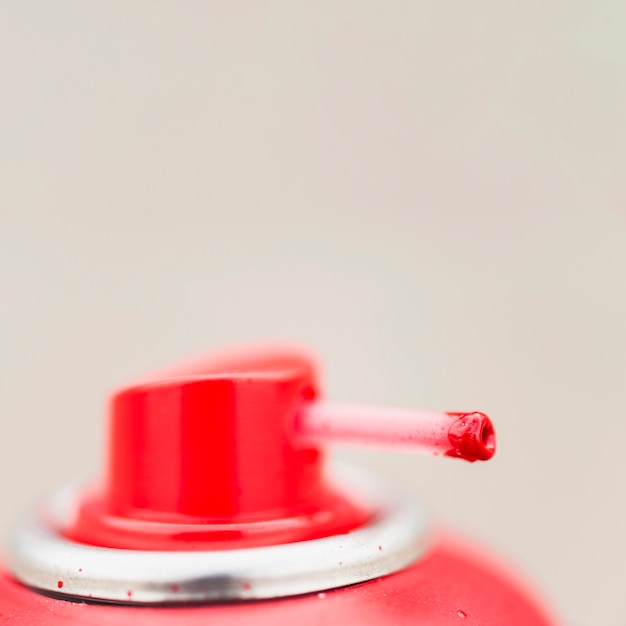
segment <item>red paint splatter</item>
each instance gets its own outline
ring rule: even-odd
[[[79,568],[78,571],[81,572],[82,572],[82,568]]]
[[[447,413],[456,419],[449,428],[448,437],[450,443],[454,448],[445,454],[454,457],[459,457],[471,462],[478,460],[486,461],[494,455],[496,446],[494,429],[491,420],[483,413],[476,412],[474,413]]]
[[[380,551],[382,551],[382,547],[380,544],[378,547],[379,552]]]
[[[245,582],[242,584],[242,588],[245,590],[249,590],[251,588],[251,584],[249,582]]]
[[[127,595],[130,599],[132,596],[132,591],[128,590],[130,591],[127,591]]]
[[[175,584],[171,585],[171,590],[174,594],[175,593],[179,592],[180,588],[178,584]]]
[[[57,582],[57,586],[60,590],[62,588],[64,583],[62,583],[64,582],[60,580]]]

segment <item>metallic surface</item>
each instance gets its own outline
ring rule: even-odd
[[[138,604],[179,603],[275,598],[335,588],[369,580],[401,570],[419,558],[427,545],[426,516],[419,503],[398,494],[390,494],[388,488],[342,467],[339,473],[344,488],[377,512],[371,522],[347,534],[275,546],[232,550],[175,552],[108,549],[81,544],[65,539],[56,530],[65,526],[75,512],[79,488],[70,487],[21,522],[13,536],[10,546],[10,566],[15,577],[28,586],[77,598]]]
[[[508,569],[474,546],[449,535],[436,534],[423,557],[413,565],[395,574],[360,584],[327,591],[261,602],[229,602],[198,605],[152,606],[72,602],[38,593],[18,583],[4,572],[0,563],[0,623],[9,626],[304,626],[340,625],[353,626],[557,626],[539,599]]]

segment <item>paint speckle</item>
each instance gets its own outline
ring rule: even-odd
[[[127,595],[130,599],[132,597],[132,593],[134,593],[130,590],[128,592],[127,590]]]
[[[60,580],[57,582],[57,586],[59,589],[63,588],[64,583],[62,583],[64,582]]]
[[[458,611],[457,609],[457,615],[460,619],[464,619],[467,617],[467,613],[464,611],[459,609]]]
[[[180,589],[179,585],[178,584],[175,584],[171,585],[171,591],[174,593],[178,593]]]
[[[78,571],[79,573],[82,572],[82,568],[79,568]]]
[[[379,552],[380,551],[382,551],[382,547],[380,544],[378,547]]]
[[[343,563],[341,560],[339,563],[340,566],[344,564]]]
[[[242,588],[243,590],[247,590],[251,589],[251,585],[248,581],[242,583]]]

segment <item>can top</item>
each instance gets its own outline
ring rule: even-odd
[[[115,392],[110,403],[108,453],[103,482],[86,488],[74,486],[51,499],[27,518],[15,534],[10,553],[14,577],[31,587],[66,596],[116,602],[147,603],[173,603],[280,597],[342,586],[382,576],[406,567],[424,552],[426,519],[420,504],[375,482],[325,468],[323,443],[334,442],[398,446],[470,461],[490,459],[495,450],[495,435],[489,418],[480,412],[464,413],[338,404],[322,400],[315,357],[298,347],[272,346],[230,351],[153,376]]]

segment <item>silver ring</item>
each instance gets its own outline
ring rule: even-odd
[[[403,569],[419,558],[425,550],[427,538],[427,521],[422,505],[405,495],[390,494],[388,486],[343,468],[332,473],[339,476],[342,488],[377,512],[371,522],[347,534],[274,546],[231,550],[180,552],[110,549],[76,543],[57,534],[53,528],[63,528],[74,512],[81,489],[77,486],[68,487],[24,519],[13,534],[9,547],[9,558],[14,576],[23,583],[36,589],[75,598],[131,604],[171,604],[276,598],[326,590],[371,580]]]

